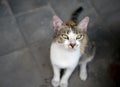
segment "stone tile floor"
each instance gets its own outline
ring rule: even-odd
[[[53,32],[51,23],[52,17],[55,14],[62,18],[64,21],[69,19],[71,14],[74,10],[80,6],[83,6],[84,10],[80,15],[79,20],[86,16],[90,16],[90,22],[88,32],[89,37],[96,42],[97,50],[95,58],[88,66],[88,72],[89,76],[87,80],[84,82],[79,79],[79,68],[78,66],[70,79],[69,87],[118,87],[115,82],[111,77],[109,68],[112,63],[116,64],[120,64],[120,43],[119,45],[120,37],[120,1],[118,0],[58,0],[60,1],[54,0],[0,0],[0,87],[52,87],[50,82],[53,73],[49,57],[49,50],[52,39]]]

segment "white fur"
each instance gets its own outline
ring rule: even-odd
[[[51,60],[52,64],[58,66],[60,68],[68,68],[75,67],[77,65],[81,54],[80,53],[80,49],[79,48],[75,49],[66,49],[61,45],[56,43],[52,43],[51,48]]]
[[[50,55],[51,54],[50,56],[52,65],[53,66],[54,76],[52,80],[52,85],[55,87],[59,86],[60,84],[60,87],[68,87],[68,80],[74,70],[77,65],[79,61],[80,55],[81,57],[80,50],[79,48],[73,49],[66,49],[64,46],[57,43],[52,43],[51,47],[51,51]],[[61,79],[60,81],[60,69],[63,69],[61,68],[66,69],[66,72]]]
[[[55,87],[59,86],[62,87],[67,87],[68,85],[68,80],[74,70],[78,64],[81,54],[80,51],[80,47],[79,49],[80,45],[80,42],[76,40],[76,34],[75,34],[72,32],[70,32],[68,36],[69,38],[69,40],[66,39],[64,42],[65,43],[60,44],[56,42],[53,42],[51,45],[51,50],[50,53],[51,51],[50,55],[51,54],[50,56],[52,65],[53,66],[54,76],[52,80],[52,85]],[[62,77],[60,81],[60,69],[66,69],[66,71],[64,75]],[[70,43],[75,44],[77,45],[75,46],[73,47],[75,48],[70,47],[69,43],[70,45]]]

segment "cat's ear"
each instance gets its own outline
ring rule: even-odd
[[[87,27],[89,22],[89,17],[85,17],[78,25],[78,28],[81,29],[82,32],[86,32],[87,31]]]
[[[53,18],[53,22],[52,20],[54,30],[56,31],[57,30],[59,26],[61,26],[63,22],[58,16],[54,15]]]

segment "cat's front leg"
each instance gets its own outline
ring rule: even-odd
[[[60,82],[60,68],[54,65],[53,66],[53,70],[54,74],[53,78],[51,82],[53,86],[54,87],[58,87]]]
[[[80,64],[80,75],[79,75],[81,80],[85,81],[87,78],[87,64],[88,63],[84,62]]]
[[[60,82],[60,87],[68,87],[68,81],[71,75],[74,70],[74,68],[70,69],[72,68],[68,68],[68,70],[67,68]]]

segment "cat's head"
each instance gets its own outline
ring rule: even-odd
[[[77,24],[72,21],[64,22],[57,16],[53,16],[53,27],[55,32],[54,41],[55,42],[59,44],[60,45],[61,45],[67,49],[75,49],[80,47],[83,41],[84,42],[87,38],[86,33],[88,24],[89,22],[89,17],[85,17],[81,22]]]

